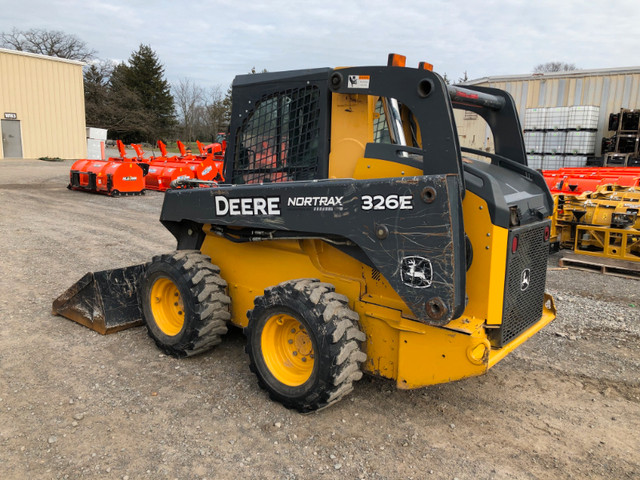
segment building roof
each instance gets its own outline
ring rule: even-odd
[[[636,74],[640,73],[640,65],[633,67],[620,67],[600,69],[580,70],[557,72],[553,72],[534,74],[527,74],[484,77],[470,80],[459,85],[474,85],[490,83],[531,80],[565,78],[571,78],[593,76],[606,76],[613,75]]]
[[[39,58],[45,60],[55,61],[59,62],[72,64],[80,66],[84,66],[85,64],[84,62],[62,58],[49,56],[10,49],[0,48],[0,54],[4,53]]]

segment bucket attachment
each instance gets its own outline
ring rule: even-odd
[[[144,321],[139,294],[139,287],[145,271],[145,264],[116,269],[88,273],[53,302],[52,314],[63,316],[102,334],[112,333],[132,327],[142,325]]]

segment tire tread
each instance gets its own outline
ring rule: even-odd
[[[147,318],[147,330],[149,335],[163,352],[176,357],[187,357],[199,354],[209,350],[221,342],[221,336],[227,332],[227,323],[230,319],[229,305],[231,301],[226,292],[227,283],[219,275],[220,269],[211,263],[211,258],[194,250],[182,250],[167,254],[157,255],[152,258],[151,265],[164,263],[177,269],[181,277],[189,288],[188,294],[193,298],[194,302],[193,314],[183,339],[175,344],[168,343],[160,336],[156,335],[150,327]]]
[[[305,413],[325,408],[333,404],[353,390],[353,383],[363,377],[359,366],[367,357],[358,344],[366,340],[366,335],[359,329],[359,315],[349,307],[347,297],[335,292],[335,286],[316,279],[307,278],[284,282],[266,289],[263,295],[255,298],[253,309],[248,312],[249,323],[244,332],[248,339],[246,349],[250,359],[250,370],[257,375],[259,386],[267,391],[272,399],[280,402],[286,407]],[[326,345],[322,352],[316,352],[315,361],[326,362],[328,370],[326,377],[318,386],[305,393],[302,397],[289,398],[281,392],[275,391],[262,376],[254,355],[260,355],[252,345],[252,334],[259,335],[252,330],[258,319],[266,310],[275,306],[290,307],[289,303],[312,312],[318,324],[313,327],[318,330],[319,342],[325,341]]]

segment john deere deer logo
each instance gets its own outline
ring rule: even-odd
[[[521,277],[521,291],[525,291],[529,287],[531,280],[531,273],[529,268],[527,268],[522,272]]]
[[[432,266],[430,260],[417,256],[409,256],[402,259],[401,272],[401,279],[404,284],[413,288],[426,288],[431,286],[432,280]]]

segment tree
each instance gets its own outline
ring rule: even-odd
[[[224,114],[224,119],[227,126],[230,125],[231,120],[232,104],[232,88],[230,85],[227,91],[223,100]]]
[[[203,115],[203,108],[204,90],[189,79],[187,78],[181,80],[172,88],[177,109],[182,121],[182,127],[183,139],[187,141],[191,141],[195,140],[195,131]]]
[[[229,125],[230,117],[230,102],[227,102],[226,96],[223,94],[220,86],[214,86],[209,92],[208,100],[205,111],[205,123],[207,131],[211,136],[214,141],[217,133],[225,131]]]
[[[469,79],[467,73],[467,71],[465,70],[462,77],[458,78],[458,83],[463,83],[468,81]]]
[[[140,109],[134,117],[142,116],[142,123],[125,136],[132,141],[146,141],[151,143],[160,138],[165,138],[170,135],[176,124],[174,100],[171,94],[169,83],[164,77],[164,68],[155,53],[150,46],[141,44],[138,50],[132,53],[127,64],[122,64],[115,68],[110,82],[112,92],[119,92],[132,103],[130,108]],[[115,99],[116,103],[121,103],[123,99]]]
[[[86,121],[87,125],[100,128],[105,128],[106,123],[106,111],[109,100],[109,90],[108,85],[113,69],[113,65],[107,62],[96,62],[85,68],[84,73],[84,84],[85,106]]]
[[[577,70],[576,64],[554,61],[538,65],[533,69],[533,73],[548,73],[555,72],[572,71]]]
[[[85,62],[93,58],[96,52],[88,47],[86,43],[74,35],[65,33],[57,30],[33,29],[24,31],[20,31],[14,28],[10,33],[0,33],[0,46],[21,51],[80,61]]]
[[[107,98],[102,114],[103,128],[109,129],[109,138],[118,138],[127,143],[143,141],[154,142],[154,130],[139,94],[128,85],[127,80],[128,66],[122,63],[115,66],[112,71],[107,86],[108,91]]]
[[[173,136],[173,130],[176,125],[174,99],[171,94],[169,84],[164,78],[164,70],[155,53],[149,46],[141,45],[139,50],[131,54],[128,64],[122,63],[117,65],[107,62],[94,62],[84,70],[86,125],[109,129],[109,138],[118,138],[127,143],[144,141],[152,143],[159,139]]]

